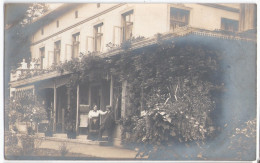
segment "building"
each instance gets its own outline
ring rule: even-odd
[[[68,108],[75,110],[75,126],[77,134],[82,134],[85,126],[82,122],[88,111],[96,103],[100,109],[104,109],[106,105],[111,105],[115,111],[116,122],[125,116],[127,111],[127,81],[120,82],[114,80],[114,76],[107,76],[99,82],[89,82],[78,84],[75,93],[76,97],[72,97],[72,92],[65,86],[71,73],[67,72],[61,73],[57,71],[51,71],[52,66],[60,64],[73,59],[78,58],[89,53],[93,53],[104,58],[122,54],[121,44],[133,38],[143,37],[141,41],[132,44],[131,50],[139,49],[150,46],[156,43],[156,34],[161,33],[163,39],[167,40],[194,35],[216,38],[220,40],[225,39],[250,41],[254,42],[255,38],[244,34],[244,33],[256,30],[255,16],[256,6],[252,5],[228,4],[123,4],[99,4],[65,4],[34,21],[30,26],[32,30],[31,41],[31,62],[27,64],[24,60],[21,65],[15,72],[11,74],[10,89],[11,96],[24,91],[31,91],[36,95],[41,98],[45,106],[52,108],[50,117],[53,117],[53,131],[56,133],[64,133],[66,129],[66,120],[65,115]],[[114,138],[116,142],[120,142],[120,128],[117,127]],[[116,90],[119,91],[120,97],[117,101],[113,99]],[[112,50],[107,46],[109,43],[113,45],[114,49]],[[29,75],[36,72],[42,72],[38,75]]]

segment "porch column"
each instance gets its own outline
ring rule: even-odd
[[[71,91],[69,87],[67,90],[67,109],[70,109],[71,98],[70,97],[70,91]]]
[[[76,117],[76,134],[78,134],[78,128],[79,124],[78,126],[79,116],[79,83],[77,86],[77,104]]]
[[[62,133],[66,132],[65,131],[65,110],[66,109],[62,108]]]
[[[126,106],[127,98],[126,100],[127,96],[127,81],[126,80],[122,82],[122,96],[121,111],[121,115],[123,119],[126,115]]]
[[[88,96],[88,101],[90,109],[92,109],[91,106],[91,85],[89,83]]]
[[[113,104],[113,77],[111,74],[110,87],[110,105],[112,108]]]
[[[53,132],[56,132],[56,118],[57,104],[57,93],[56,82],[54,82],[54,104],[53,119]]]

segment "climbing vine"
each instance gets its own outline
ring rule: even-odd
[[[222,90],[221,69],[219,65],[220,56],[220,52],[216,50],[199,44],[185,43],[180,44],[171,42],[163,42],[159,35],[157,41],[158,43],[148,48],[144,48],[137,50],[131,50],[132,42],[125,42],[121,48],[125,50],[121,54],[105,58],[99,56],[94,53],[86,54],[66,62],[53,68],[61,73],[70,72],[70,79],[66,86],[75,89],[77,84],[86,81],[95,82],[112,75],[115,81],[122,82],[127,80],[127,96],[130,102],[127,107],[126,118],[122,120],[122,129],[123,127],[122,137],[125,144],[136,143],[151,147],[143,151],[143,155],[148,155],[156,146],[167,146],[171,145],[175,142],[183,142],[204,141],[213,135],[216,130],[216,126],[211,118],[212,111],[216,108],[215,95]]]

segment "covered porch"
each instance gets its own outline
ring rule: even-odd
[[[13,92],[17,92],[19,90],[26,90],[30,89],[33,93],[36,100],[43,104],[46,110],[48,118],[37,125],[37,132],[41,135],[45,133],[46,136],[46,129],[52,133],[48,136],[65,138],[69,132],[73,132],[75,137],[74,138],[86,139],[88,134],[88,113],[96,104],[99,109],[104,111],[106,106],[108,105],[112,106],[116,122],[117,122],[124,116],[126,88],[126,84],[115,80],[113,76],[107,76],[97,81],[86,81],[79,83],[74,87],[68,87],[67,84],[69,82],[71,73],[58,73],[50,72],[48,76],[44,74],[40,76],[35,76],[38,78],[33,77],[26,80],[25,79],[16,81],[10,83]],[[120,128],[118,122],[115,127],[114,135],[114,139],[117,144],[120,144]],[[101,124],[103,119],[101,115],[100,122]],[[107,136],[105,132],[103,136]]]

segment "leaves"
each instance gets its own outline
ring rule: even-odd
[[[24,91],[16,93],[15,98],[10,99],[10,100],[7,106],[9,119],[10,119],[10,123],[13,124],[18,120],[25,122],[35,122],[37,123],[43,120],[47,119],[47,112],[43,105],[38,101],[36,100],[32,90],[28,90]]]

